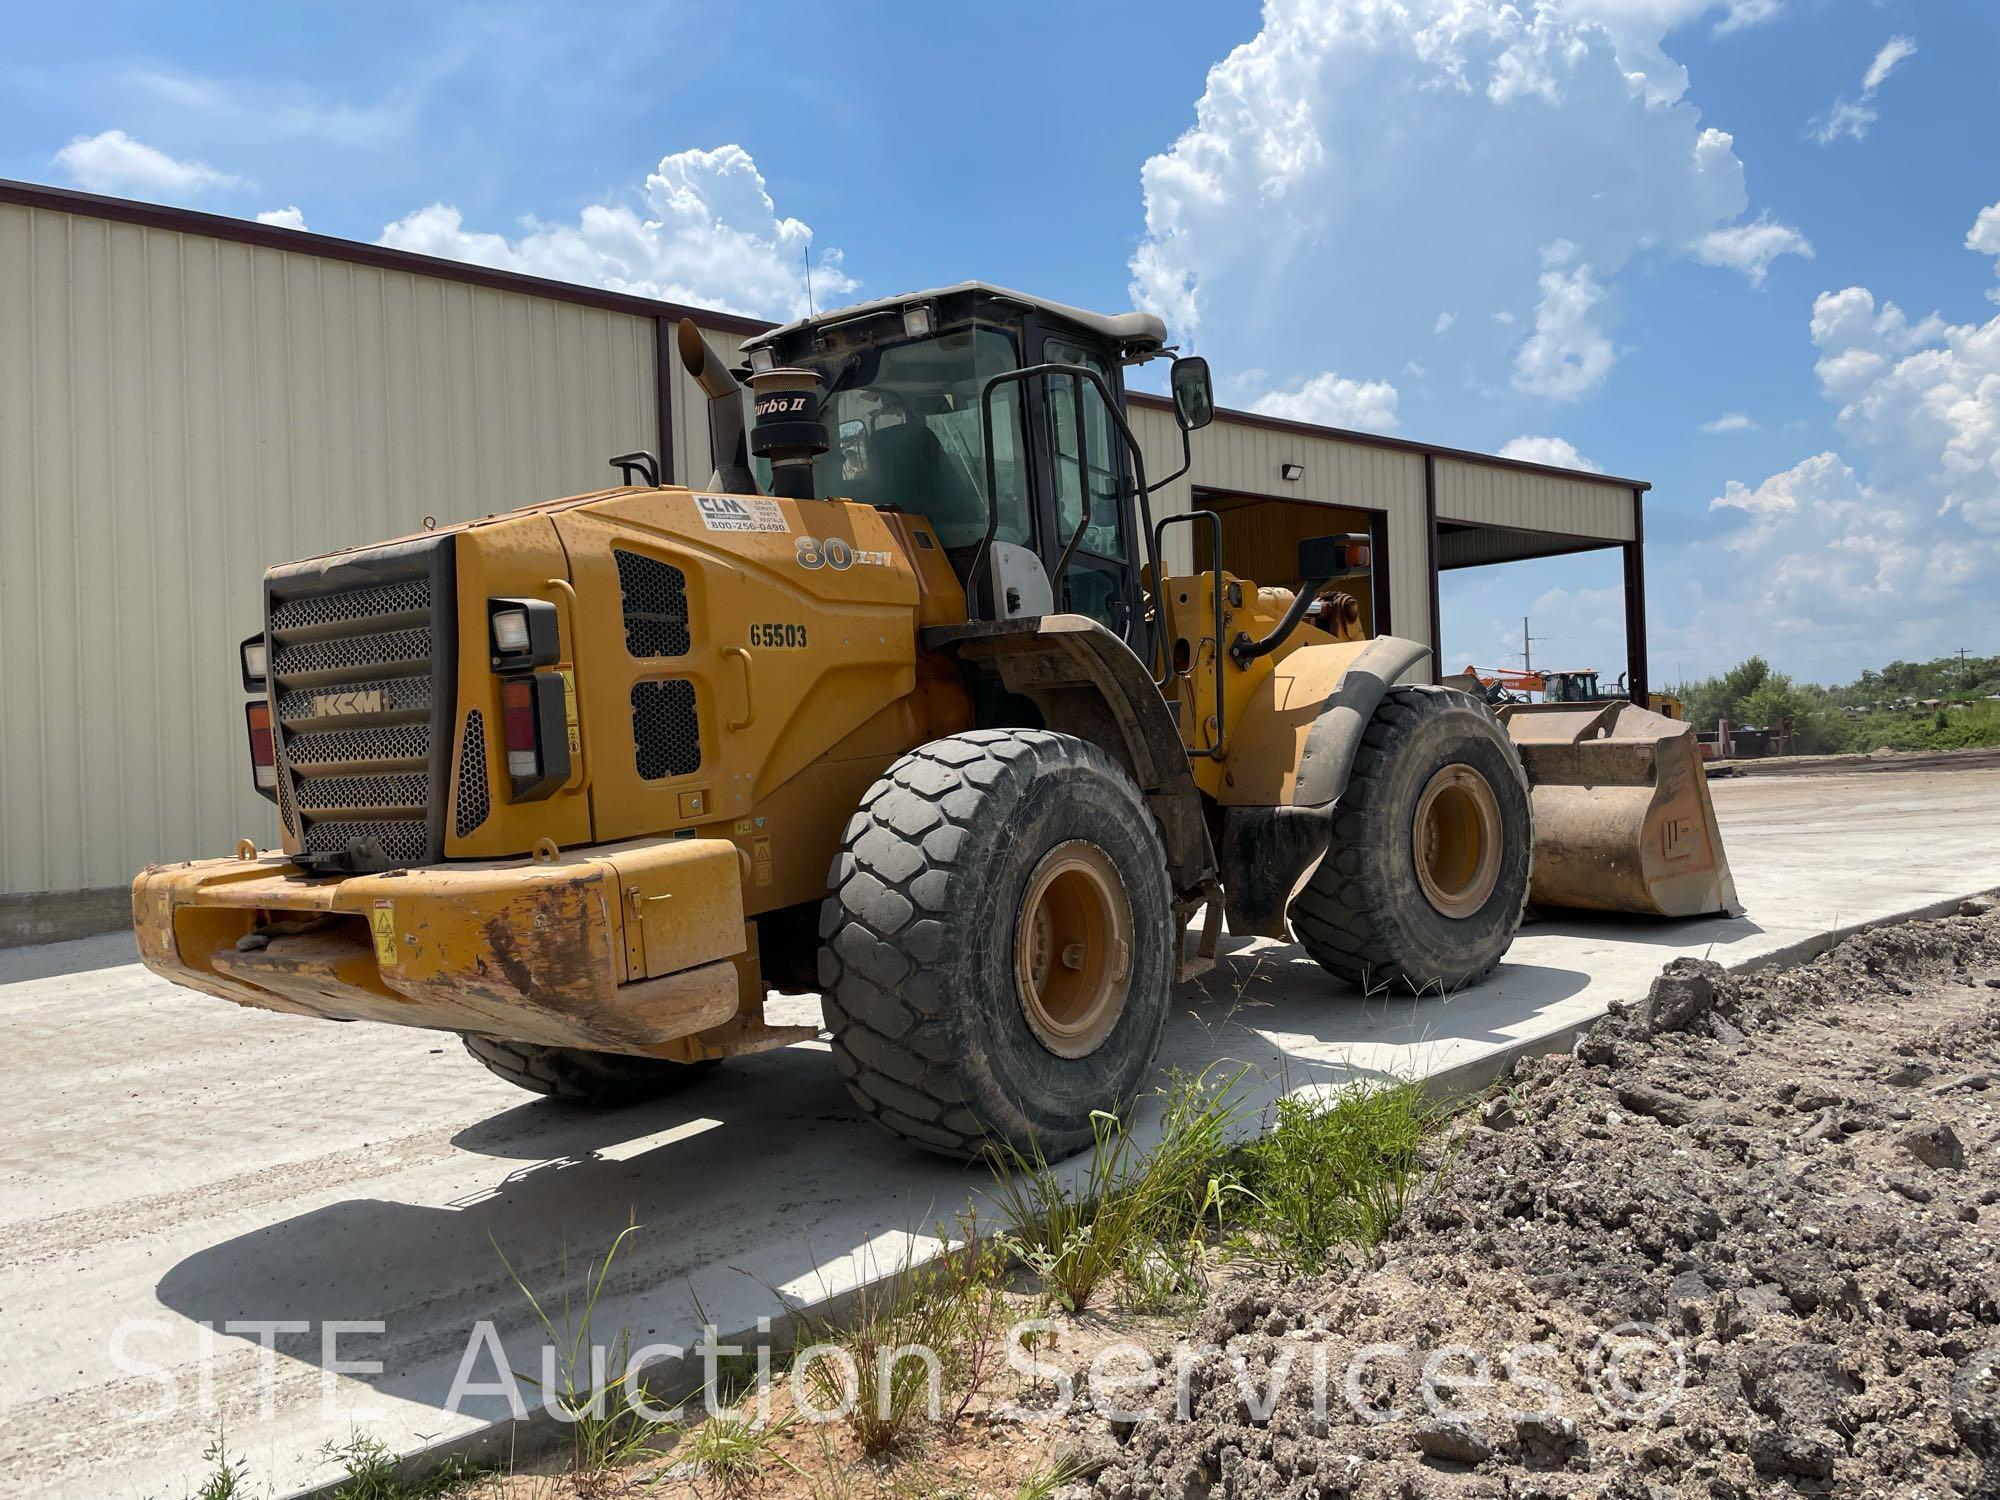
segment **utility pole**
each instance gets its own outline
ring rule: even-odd
[[[1523,672],[1532,672],[1532,656],[1531,651],[1532,641],[1540,638],[1532,637],[1529,632],[1529,617],[1525,616],[1522,619],[1522,630],[1523,650],[1520,654],[1523,662]]]
[[[1969,685],[1967,662],[1968,653],[1967,648],[1961,647],[1954,653],[1957,658],[1960,666],[1959,681],[1962,689]]]

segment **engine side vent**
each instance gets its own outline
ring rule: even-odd
[[[685,679],[642,680],[632,688],[631,701],[637,770],[642,779],[653,780],[690,774],[701,767],[700,729],[692,681]]]
[[[454,831],[459,838],[466,837],[484,823],[489,813],[488,777],[482,715],[477,708],[468,713],[462,739],[458,777]]]
[[[637,553],[613,549],[620,578],[628,651],[633,657],[648,658],[685,656],[690,648],[689,617],[684,574],[678,568]]]

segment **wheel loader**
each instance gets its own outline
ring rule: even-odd
[[[1221,931],[1293,939],[1345,988],[1448,991],[1480,979],[1508,950],[1529,900],[1673,915],[1726,908],[1733,899],[1712,811],[1685,730],[1625,703],[1514,717],[1507,729],[1473,696],[1417,681],[1427,648],[1367,631],[1339,582],[1372,566],[1365,536],[1323,535],[1301,545],[1296,590],[1230,574],[1215,514],[1152,516],[1153,477],[1124,417],[1124,370],[1170,353],[1157,318],[1098,315],[977,282],[834,311],[748,339],[736,367],[684,321],[677,352],[707,394],[715,472],[699,489],[663,484],[650,454],[619,455],[619,486],[268,569],[263,627],[241,653],[252,779],[276,809],[282,848],[146,869],[132,888],[144,962],[180,985],[270,1011],[449,1030],[491,1071],[541,1094],[612,1105],[683,1086],[713,1062],[821,1036],[765,1019],[768,990],[818,990],[834,1061],[860,1109],[909,1142],[965,1156],[998,1142],[1055,1156],[1088,1144],[1092,1111],[1122,1109],[1150,1078],[1175,985],[1213,963]],[[1214,404],[1206,364],[1180,357],[1170,377],[1184,470]],[[1179,527],[1207,538],[1207,565],[1172,569]]]

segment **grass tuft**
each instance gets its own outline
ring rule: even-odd
[[[587,1268],[580,1295],[571,1290],[567,1247],[563,1251],[560,1317],[526,1286],[496,1242],[494,1246],[511,1280],[526,1300],[549,1346],[554,1350],[554,1400],[571,1427],[571,1472],[580,1491],[609,1477],[613,1471],[659,1453],[652,1443],[657,1428],[642,1409],[644,1393],[622,1379],[629,1365],[633,1342],[630,1330],[621,1328],[606,1347],[595,1340],[594,1315],[615,1258],[638,1227],[634,1222],[621,1231],[602,1257]],[[517,1377],[540,1387],[540,1376],[516,1371]]]
[[[1006,1148],[988,1157],[995,1179],[994,1197],[1006,1221],[1005,1244],[1039,1277],[1051,1298],[1068,1313],[1080,1313],[1112,1277],[1121,1277],[1122,1297],[1161,1308],[1182,1298],[1204,1234],[1222,1227],[1241,1192],[1226,1164],[1226,1134],[1242,1107],[1236,1091],[1244,1070],[1219,1081],[1207,1073],[1169,1080],[1159,1142],[1148,1152],[1141,1149],[1124,1121],[1104,1111],[1093,1114],[1093,1145],[1076,1181],[1042,1157]]]
[[[1314,1274],[1329,1266],[1345,1246],[1366,1250],[1380,1242],[1424,1177],[1423,1142],[1441,1115],[1418,1084],[1404,1082],[1350,1088],[1331,1098],[1291,1095],[1278,1101],[1274,1129],[1242,1148],[1243,1187],[1252,1204],[1248,1225],[1264,1246],[1294,1273]]]
[[[999,1285],[1006,1254],[968,1214],[958,1225],[957,1244],[923,1266],[906,1262],[899,1272],[860,1292],[850,1317],[839,1324],[816,1318],[806,1323],[810,1345],[826,1351],[795,1364],[814,1408],[821,1411],[844,1410],[846,1424],[864,1453],[880,1455],[902,1447],[927,1423],[954,1426],[1001,1365],[999,1352],[1006,1311]]]

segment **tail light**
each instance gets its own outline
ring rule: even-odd
[[[277,796],[277,777],[270,707],[268,701],[252,701],[245,706],[254,785],[259,793],[274,801]]]
[[[560,673],[547,672],[506,677],[501,680],[502,729],[513,802],[543,799],[568,781],[571,769],[565,715],[565,686]]]

